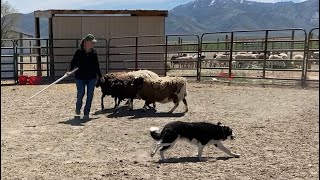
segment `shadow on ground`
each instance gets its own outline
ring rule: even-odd
[[[143,111],[143,109],[128,110],[128,108],[129,107],[123,106],[119,108],[117,112],[114,112],[114,109],[108,109],[97,111],[94,114],[94,115],[110,113],[106,116],[109,118],[126,117],[130,117],[127,119],[135,119],[149,117],[181,117],[185,115],[185,113],[174,113],[160,112],[156,112],[156,110],[152,109],[148,109],[147,111]]]
[[[106,109],[97,111],[93,113],[93,115],[97,115],[109,113],[113,113],[114,109],[113,108],[111,109]]]
[[[68,124],[74,126],[84,126],[83,124],[95,119],[99,119],[97,118],[90,118],[86,120],[80,118],[80,116],[74,116],[74,118],[68,119],[69,120],[59,122],[59,124]]]
[[[210,162],[215,162],[219,160],[225,161],[230,159],[234,157],[216,157],[218,158],[210,157],[205,157],[201,160],[200,160],[196,157],[181,157],[179,158],[169,158],[165,160],[160,160],[157,162],[155,162],[160,164],[165,163],[193,163]]]

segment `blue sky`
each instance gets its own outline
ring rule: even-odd
[[[35,10],[58,9],[150,9],[169,10],[173,8],[178,5],[187,3],[193,0],[8,0],[9,4],[10,4],[20,12],[23,13],[29,13]],[[288,1],[290,0],[254,0],[261,2],[271,2]],[[304,0],[291,0],[295,2],[303,1]]]

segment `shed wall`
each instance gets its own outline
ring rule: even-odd
[[[102,16],[98,17],[82,16],[53,16],[53,39],[76,39],[74,40],[54,40],[53,44],[54,48],[55,74],[59,76],[63,75],[68,67],[72,57],[77,48],[80,43],[80,39],[89,33],[94,34],[98,41],[95,49],[98,51],[100,64],[103,73],[106,73],[106,41],[102,39],[108,39],[114,37],[134,36],[153,35],[164,35],[164,29],[165,17],[157,16],[144,17],[136,16]],[[111,48],[110,52],[115,55],[110,56],[110,68],[114,69],[115,68],[119,70],[129,68],[129,69],[134,68],[134,62],[127,62],[135,60],[135,55],[119,55],[119,53],[135,53],[135,47],[127,47],[125,48]],[[113,39],[110,43],[111,46],[135,45],[135,38],[125,38],[121,39]],[[139,38],[138,44],[147,44],[164,43],[164,38],[157,38],[149,39]],[[161,55],[139,55],[137,60],[163,60],[165,56]],[[139,68],[159,68],[160,65],[164,67],[164,63],[139,63]],[[159,51],[163,51],[164,47],[146,47],[142,48],[139,48],[139,51],[147,51],[152,52]],[[164,72],[160,71],[156,73],[164,74]],[[59,47],[67,47],[65,48],[57,48]]]

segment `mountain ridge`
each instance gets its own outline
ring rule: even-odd
[[[166,33],[175,33],[179,32],[186,33],[191,33],[185,30],[189,29],[192,31],[197,31],[197,33],[221,31],[246,30],[259,29],[299,28],[304,28],[308,30],[314,27],[319,27],[319,0],[309,0],[297,3],[291,2],[268,3],[243,0],[195,0],[183,5],[178,6],[169,11],[169,15],[167,19],[167,26]],[[199,31],[192,26],[205,27]],[[185,22],[185,19],[189,19],[192,18],[193,22]]]
[[[319,27],[319,0],[309,0],[301,2],[284,2],[270,3],[245,0],[195,0],[188,3],[180,5],[170,10],[165,24],[166,34],[200,34],[206,32],[244,30],[267,29],[296,28],[302,28],[309,30],[315,27]],[[34,34],[34,17],[32,12],[27,14],[21,14],[21,18],[16,28],[27,33]],[[44,19],[40,19],[41,33],[41,37],[48,37],[48,21]]]

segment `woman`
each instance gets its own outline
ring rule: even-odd
[[[77,90],[77,96],[76,109],[75,111],[77,115],[79,115],[82,107],[82,102],[85,92],[85,86],[87,89],[87,94],[86,103],[84,109],[84,115],[83,119],[88,120],[94,93],[95,84],[98,76],[103,83],[104,79],[102,77],[99,65],[97,52],[93,48],[95,43],[97,42],[95,38],[92,34],[88,34],[85,38],[82,39],[80,46],[80,48],[76,51],[70,64],[69,71],[66,75],[70,75],[70,71],[72,71],[75,67],[79,68],[75,73],[75,78]]]

